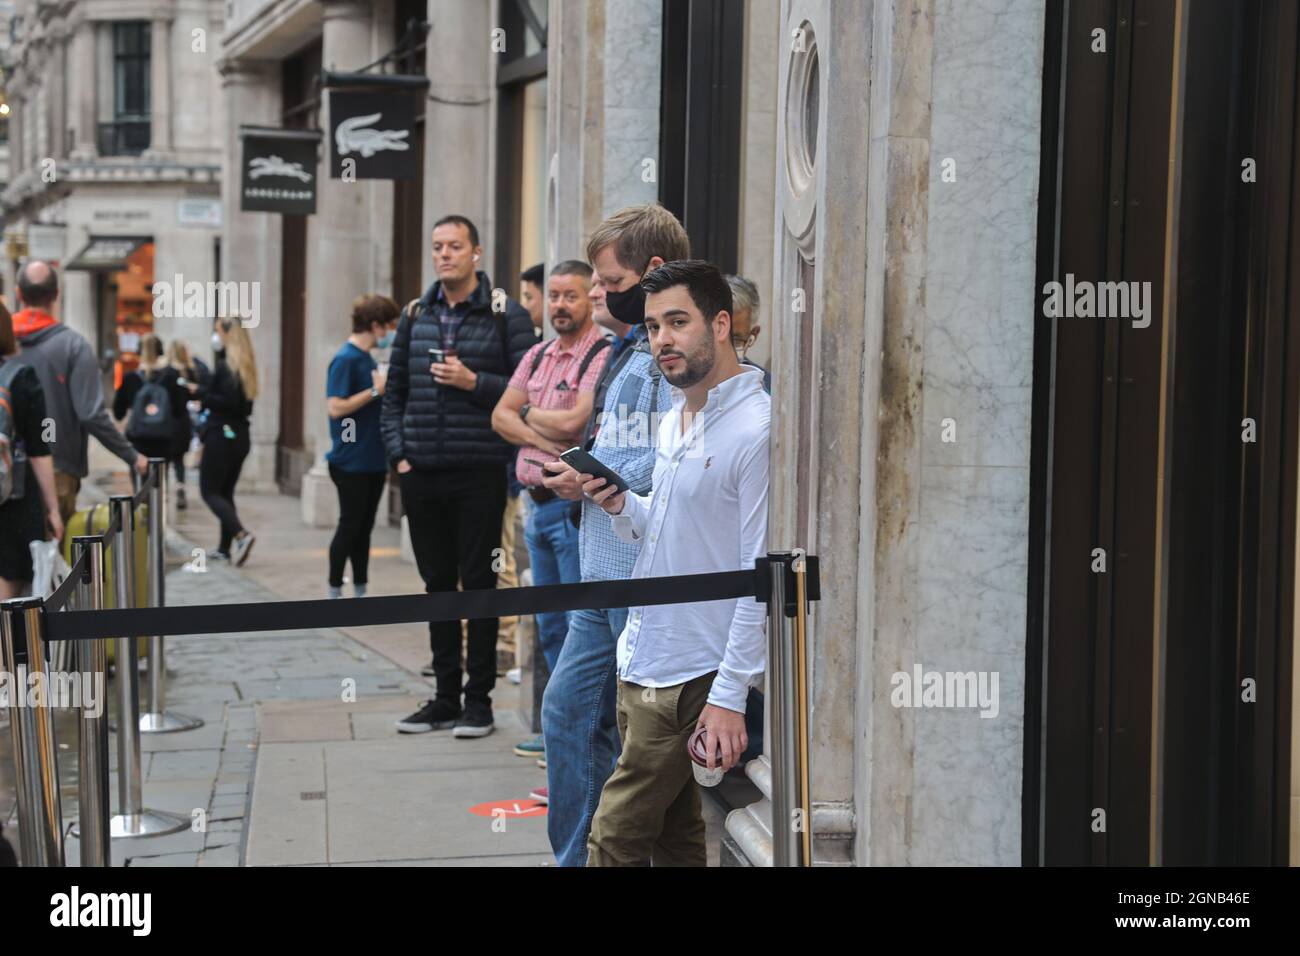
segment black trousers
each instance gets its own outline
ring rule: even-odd
[[[329,548],[329,586],[342,587],[345,564],[351,561],[354,586],[368,584],[368,564],[372,531],[378,506],[387,477],[385,472],[369,473],[347,472],[330,464],[329,474],[337,490],[340,508],[339,522]]]
[[[251,445],[247,426],[233,430],[235,438],[226,438],[222,425],[215,425],[208,430],[204,438],[204,446],[200,469],[200,493],[205,503],[220,522],[220,551],[229,555],[232,540],[243,528],[238,516],[234,501],[234,493],[243,464],[249,453]]]
[[[456,590],[458,577],[465,590],[495,588],[494,549],[499,549],[506,496],[506,475],[503,467],[478,470],[411,471],[400,476],[402,500],[408,520],[411,543],[427,593]],[[469,620],[465,668],[469,675],[463,689],[465,701],[489,704],[496,677],[496,649],[498,618]],[[430,639],[438,698],[459,702],[462,691],[461,632],[459,622],[429,622]]]

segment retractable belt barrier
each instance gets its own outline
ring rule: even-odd
[[[45,617],[45,637],[47,641],[101,639],[162,634],[169,636],[346,627],[421,622],[469,620],[585,609],[692,603],[761,596],[766,570],[762,563],[756,569],[637,579],[377,597],[86,611],[65,611]]]
[[[821,599],[817,558],[801,551],[767,553],[753,569],[582,583],[363,598],[166,607],[163,592],[165,461],[152,458],[149,478],[135,496],[113,496],[109,526],[102,534],[76,537],[78,553],[69,576],[48,599],[22,598],[0,604],[0,668],[17,673],[19,666],[44,673],[51,641],[76,641],[82,666],[103,682],[106,669],[104,640],[117,640],[119,813],[108,818],[108,719],[82,702],[83,729],[78,753],[81,856],[82,866],[111,865],[110,839],[173,832],[187,824],[183,815],[148,809],[142,803],[139,734],[189,729],[201,722],[164,711],[162,635],[212,635],[467,620],[597,608],[619,608],[753,598],[767,606],[769,707],[773,733],[770,746],[773,821],[790,818],[790,827],[772,827],[773,863],[778,866],[811,866],[813,821],[809,765],[809,666],[805,619],[810,603]],[[16,710],[12,731],[24,865],[62,866],[64,860],[54,728],[48,705]],[[135,508],[148,500],[151,516],[143,531],[149,544],[149,607],[135,608],[131,557],[136,529]],[[150,637],[151,712],[140,715],[135,638]],[[114,558],[114,608],[104,608],[104,557],[111,544]]]

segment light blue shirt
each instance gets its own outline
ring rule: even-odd
[[[644,326],[636,326],[634,350],[608,387],[592,454],[622,477],[634,492],[644,494],[650,490],[655,460],[654,445],[660,419],[671,408],[671,386],[655,370]],[[638,544],[624,542],[613,533],[607,516],[600,506],[584,496],[579,538],[581,580],[624,580],[630,577],[640,548]]]

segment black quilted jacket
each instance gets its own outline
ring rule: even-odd
[[[404,310],[391,351],[387,385],[382,405],[381,428],[387,454],[393,465],[405,457],[415,469],[428,470],[502,466],[515,450],[491,428],[491,415],[519,361],[537,340],[528,312],[514,300],[506,297],[504,311],[498,315],[491,310],[492,287],[486,273],[478,272],[479,284],[469,300],[469,309],[458,330],[455,345],[459,360],[477,373],[477,383],[472,392],[437,384],[431,375],[428,348],[443,346],[441,326],[432,307],[441,283],[436,281],[418,302],[410,315]]]

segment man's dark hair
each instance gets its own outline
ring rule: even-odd
[[[374,324],[387,325],[396,320],[400,314],[400,308],[395,301],[385,295],[371,294],[357,297],[352,303],[351,322],[353,333],[369,332]]]
[[[730,316],[733,306],[731,290],[724,276],[716,266],[704,260],[680,260],[667,263],[649,272],[641,281],[641,286],[647,294],[659,292],[678,286],[685,286],[691,299],[710,326],[719,312],[726,311]]]
[[[478,230],[472,221],[464,216],[456,214],[452,214],[443,217],[434,223],[433,229],[443,225],[451,224],[464,226],[468,232],[471,246],[476,247],[480,245]]]
[[[36,308],[48,307],[57,297],[58,289],[58,276],[52,266],[40,260],[31,260],[22,267],[17,278],[17,285],[24,304]],[[39,262],[47,268],[48,272],[42,281],[34,282],[28,277],[31,267]]]
[[[591,265],[581,260],[569,259],[560,262],[552,268],[550,275],[554,276],[575,275],[590,280],[593,271]]]
[[[544,277],[544,263],[538,263],[525,270],[520,276],[521,281],[533,284],[539,288],[543,287]]]

